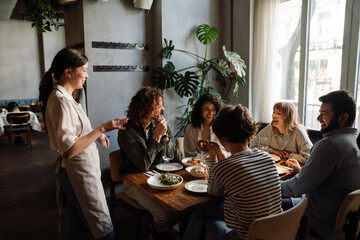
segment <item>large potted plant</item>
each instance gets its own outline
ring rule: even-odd
[[[188,51],[180,49],[176,49],[171,40],[164,39],[165,47],[160,51],[159,56],[162,59],[168,59],[170,60],[174,51],[182,53],[198,60],[198,64],[181,69],[177,69],[171,61],[167,61],[165,66],[154,69],[151,74],[152,85],[164,90],[173,88],[180,97],[188,97],[187,104],[182,107],[185,107],[183,116],[180,120],[179,125],[180,129],[175,136],[181,135],[191,120],[191,113],[193,106],[198,98],[206,92],[210,92],[219,96],[221,95],[211,86],[211,82],[209,76],[209,71],[215,71],[217,74],[217,78],[223,85],[228,87],[227,95],[232,88],[233,95],[237,97],[239,87],[245,85],[246,66],[243,59],[235,52],[227,51],[224,45],[223,50],[225,58],[219,57],[207,59],[208,47],[211,43],[215,42],[219,34],[219,30],[206,24],[202,24],[196,28],[196,36],[199,41],[206,46],[204,57]]]

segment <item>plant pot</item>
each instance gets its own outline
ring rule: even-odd
[[[151,6],[152,6],[153,0],[135,0],[134,3],[134,7],[137,8],[148,10],[150,10]]]

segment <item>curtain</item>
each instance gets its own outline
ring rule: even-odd
[[[252,100],[252,105],[251,107],[253,116],[256,121],[269,123],[271,120],[272,109],[275,97],[272,91],[272,83],[276,68],[276,47],[277,25],[277,17],[279,9],[279,4],[280,0],[254,0],[254,29],[253,40],[252,81],[252,86],[251,90]]]

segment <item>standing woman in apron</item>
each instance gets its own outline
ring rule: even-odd
[[[66,239],[87,239],[91,233],[93,239],[114,239],[113,228],[101,180],[101,175],[99,155],[95,140],[103,143],[106,148],[109,147],[109,140],[103,133],[116,129],[124,129],[121,125],[126,123],[126,119],[114,119],[104,123],[93,130],[89,120],[80,104],[73,99],[72,94],[75,89],[81,89],[88,77],[87,71],[88,67],[88,58],[77,50],[65,48],[57,53],[52,63],[51,68],[47,71],[40,84],[40,94],[39,99],[43,104],[43,115],[45,123],[45,128],[49,135],[51,149],[57,152],[59,156],[57,160],[56,169],[57,177],[62,188],[67,196],[68,202],[67,206],[69,218]]]

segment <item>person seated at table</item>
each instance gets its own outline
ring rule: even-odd
[[[284,159],[296,159],[300,163],[304,164],[309,157],[310,151],[313,144],[309,138],[305,128],[297,121],[297,113],[295,107],[292,103],[284,102],[274,104],[272,118],[272,122],[256,135],[250,145],[251,148],[259,147],[260,139],[264,137],[268,139],[268,152],[275,154]]]
[[[206,150],[213,149],[216,153],[219,160],[218,163],[210,164],[210,170],[209,183],[207,191],[210,195],[221,198],[217,202],[195,210],[190,219],[183,236],[183,240],[196,239],[246,239],[250,225],[255,219],[273,214],[281,213],[281,193],[279,176],[274,163],[268,153],[257,149],[249,149],[248,144],[257,131],[258,125],[251,116],[247,108],[239,104],[235,106],[228,105],[222,108],[213,123],[213,131],[226,151],[231,152],[231,156],[226,159],[219,144],[215,142],[206,140],[201,141],[202,150]]]
[[[163,103],[163,96],[157,89],[149,87],[143,87],[132,98],[127,110],[128,123],[124,125],[125,130],[118,133],[118,139],[123,161],[120,172],[122,174],[134,172],[145,172],[150,169],[154,169],[157,164],[162,163],[162,157],[165,143],[170,148],[174,150],[174,159],[171,161],[179,162],[182,158],[181,154],[173,140],[172,134],[163,115],[161,114],[164,110]],[[141,191],[124,180],[123,184],[125,193],[129,197],[135,200],[152,214],[153,218],[151,225],[152,234],[154,239],[160,239],[168,237],[168,229],[175,223],[173,214]]]
[[[353,97],[346,91],[340,90],[329,93],[318,98],[321,103],[317,119],[321,125],[321,132],[324,138],[316,143],[312,149],[310,156],[304,167],[300,168],[298,163],[289,160],[288,164],[300,171],[294,177],[280,182],[283,198],[284,208],[289,208],[298,203],[300,200],[292,197],[304,194],[308,197],[308,203],[305,212],[310,218],[310,228],[309,235],[328,240],[337,239],[345,239],[345,234],[337,232],[334,228],[339,208],[347,195],[351,192],[360,188],[360,152],[357,142],[358,133],[357,129],[352,127],[356,117],[356,103]]]
[[[219,142],[212,130],[212,123],[215,117],[218,113],[220,109],[222,104],[218,98],[214,95],[209,93],[205,93],[198,99],[194,106],[191,116],[191,123],[187,126],[184,137],[184,147],[185,157],[194,157],[199,156],[201,151],[197,143],[199,140],[204,139]],[[215,153],[211,154],[213,158]]]

